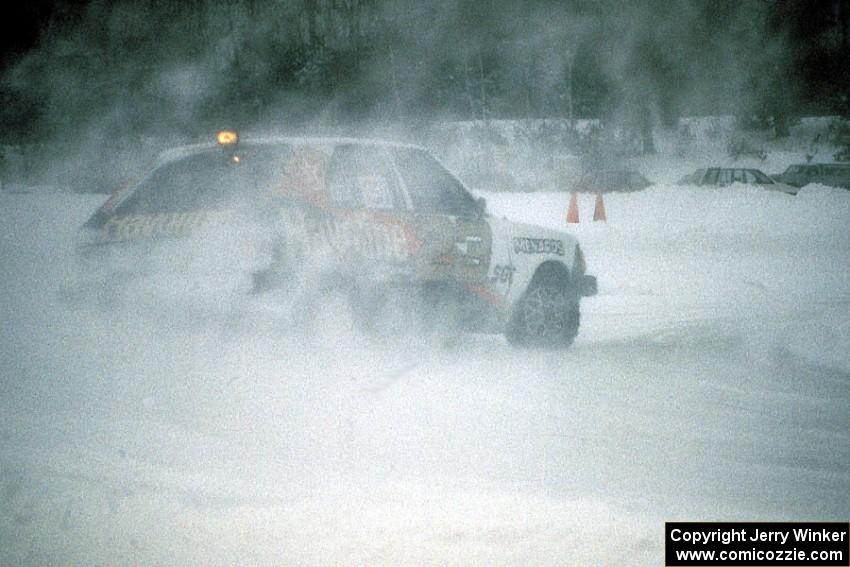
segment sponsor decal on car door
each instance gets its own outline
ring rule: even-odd
[[[326,271],[335,271],[355,276],[368,274],[388,277],[409,273],[420,243],[390,164],[381,148],[367,145],[339,144],[323,154],[321,167],[311,167],[315,171],[311,176],[297,175],[298,166],[286,167],[292,180],[310,179],[310,191],[303,189],[304,182],[288,183],[286,190],[280,193],[280,226],[288,249],[301,261],[308,261]],[[300,158],[296,165],[306,161]],[[314,157],[321,155],[313,150]]]

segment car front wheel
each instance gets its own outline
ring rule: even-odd
[[[556,281],[539,281],[532,284],[517,304],[507,330],[506,335],[511,344],[524,347],[544,347],[553,348],[570,346],[579,332],[580,316],[578,295],[568,286]]]

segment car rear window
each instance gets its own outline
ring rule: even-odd
[[[116,208],[116,214],[144,214],[187,211],[197,209],[211,209],[226,206],[241,199],[250,199],[261,192],[267,192],[285,177],[286,165],[292,153],[292,148],[282,145],[265,147],[245,147],[228,153],[220,149],[192,155],[163,165],[146,177],[129,197]]]
[[[336,146],[323,144],[277,144],[246,146],[227,151],[217,148],[165,164],[144,179],[132,194],[116,208],[116,214],[149,214],[206,209],[224,208],[237,204],[264,203],[269,198],[280,198],[344,208],[388,209],[402,206],[402,199],[390,164],[381,148],[348,144]]]

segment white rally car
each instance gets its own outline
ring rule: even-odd
[[[365,324],[386,309],[387,297],[397,297],[399,290],[433,312],[469,331],[504,333],[513,344],[528,346],[567,346],[579,332],[579,298],[596,294],[596,279],[586,274],[585,260],[577,241],[565,233],[488,216],[484,201],[473,197],[460,181],[426,150],[412,145],[348,138],[269,138],[240,140],[235,132],[219,132],[216,142],[177,148],[165,153],[147,175],[126,189],[115,193],[89,220],[80,232],[78,251],[89,267],[119,250],[144,255],[164,246],[169,250],[199,234],[223,236],[244,245],[245,254],[265,258],[251,263],[251,292],[282,291],[295,302],[305,303],[331,289],[349,296]],[[131,270],[145,264],[131,261]]]

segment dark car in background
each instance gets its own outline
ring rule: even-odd
[[[737,183],[757,185],[769,190],[779,191],[790,194],[797,194],[796,188],[790,185],[776,181],[758,169],[746,168],[733,168],[711,167],[697,170],[695,172],[680,179],[678,183],[684,185],[709,186],[724,187]]]
[[[777,181],[799,188],[811,183],[818,183],[829,186],[850,189],[850,163],[809,163],[790,165],[783,173],[773,176]]]

